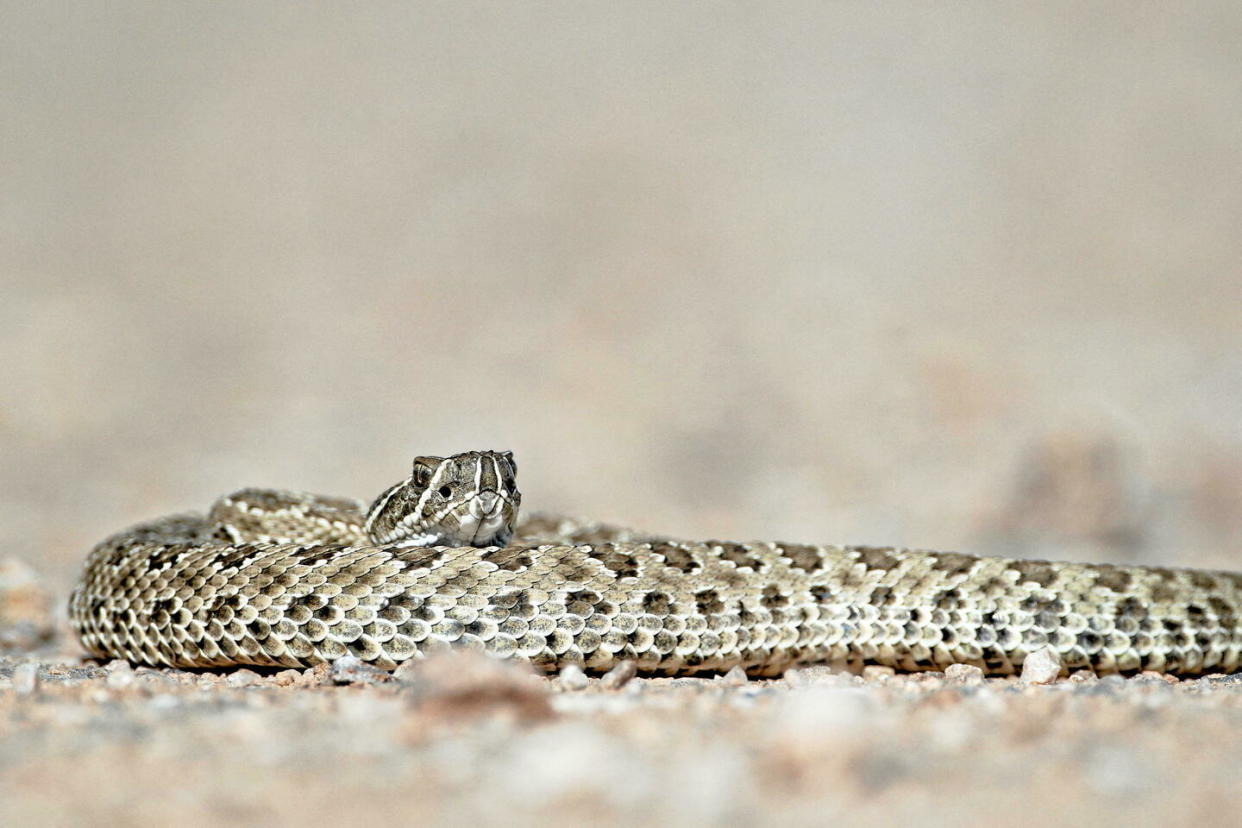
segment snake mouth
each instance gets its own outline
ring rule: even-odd
[[[503,520],[490,520],[480,521],[476,526],[474,534],[471,539],[471,546],[479,546],[488,545],[500,532],[504,525]]]
[[[448,545],[477,546],[504,545],[512,533],[512,528],[516,522],[518,503],[517,499],[500,492],[485,490],[443,512],[435,522],[441,543]]]
[[[462,520],[462,529],[471,532],[470,544],[474,546],[488,545],[505,531],[510,522],[506,508],[507,500],[496,492],[481,492],[471,499],[467,507],[468,516]]]
[[[484,520],[498,513],[503,506],[504,501],[501,495],[493,490],[486,490],[478,493],[471,498],[467,506],[471,515],[480,520]]]

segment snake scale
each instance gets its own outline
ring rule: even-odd
[[[95,546],[70,601],[70,618],[85,648],[94,656],[179,667],[250,665],[305,667],[351,654],[384,669],[443,648],[462,647],[528,661],[549,672],[571,664],[599,673],[629,659],[645,674],[686,675],[741,667],[753,675],[773,675],[807,662],[888,665],[901,670],[930,670],[961,662],[1000,676],[1019,670],[1028,653],[1053,647],[1066,670],[1089,667],[1101,673],[1155,670],[1186,675],[1239,670],[1242,654],[1242,575],[1233,573],[976,557],[965,554],[875,547],[672,540],[608,526],[537,515],[518,523],[519,498],[514,460],[509,452],[469,452],[448,457],[417,457],[409,477],[386,490],[368,510],[353,500],[251,488],[219,499],[207,516],[177,515],[131,528]]]

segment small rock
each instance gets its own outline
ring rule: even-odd
[[[333,661],[331,665],[331,675],[332,681],[338,684],[356,684],[373,685],[393,681],[393,675],[361,660],[357,656],[347,655]]]
[[[635,662],[630,660],[625,660],[618,663],[601,678],[601,686],[610,690],[618,690],[630,682],[637,674],[637,666]]]
[[[953,664],[946,667],[944,674],[947,681],[958,684],[969,685],[974,685],[982,683],[985,677],[983,670],[977,666],[965,664]]]
[[[1098,681],[1098,676],[1093,670],[1084,668],[1076,671],[1069,676],[1069,682],[1082,683],[1090,684]]]
[[[744,669],[740,665],[736,665],[727,672],[718,678],[717,683],[722,686],[731,687],[737,687],[744,686],[750,681]]]
[[[313,687],[328,686],[333,684],[332,671],[332,665],[329,663],[321,663],[302,671],[299,685],[307,687]]]
[[[785,671],[782,677],[787,685],[794,688],[808,686],[814,683],[814,678],[808,674],[806,668],[796,668]]]
[[[19,695],[27,695],[35,692],[38,688],[40,683],[39,674],[39,667],[38,663],[27,662],[18,665],[14,668],[11,679],[14,692]]]
[[[429,720],[441,719],[451,721],[487,715],[511,716],[520,720],[537,720],[553,716],[550,683],[535,674],[529,665],[513,661],[504,661],[475,652],[450,650],[415,661],[405,676],[407,700]]]
[[[1021,681],[1028,684],[1050,684],[1061,674],[1062,664],[1059,654],[1050,647],[1045,646],[1027,655],[1024,661],[1021,676]]]
[[[280,687],[284,687],[293,686],[297,684],[302,674],[298,671],[293,669],[287,669],[279,672],[270,678],[270,682],[274,685]]]
[[[253,686],[261,682],[262,678],[259,674],[252,670],[243,668],[234,671],[227,676],[226,681],[229,686],[237,688]]]
[[[876,682],[885,680],[894,677],[896,673],[895,669],[889,666],[879,665],[868,665],[863,668],[862,677],[866,682]]]
[[[134,672],[129,662],[121,659],[114,659],[104,666],[107,672],[106,685],[112,689],[123,689],[130,686],[134,680]]]
[[[791,687],[806,687],[819,685],[839,687],[853,685],[854,674],[837,666],[823,665],[816,664],[786,671],[783,677],[786,683]]]
[[[562,668],[559,674],[558,679],[560,685],[563,689],[571,691],[577,691],[585,689],[589,683],[588,678],[580,667],[574,664],[569,664]]]

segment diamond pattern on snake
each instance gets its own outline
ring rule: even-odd
[[[369,507],[351,499],[263,489],[244,489],[219,499],[205,516],[184,513],[141,524],[106,539],[92,550],[70,601],[70,620],[92,656],[176,667],[247,665],[305,667],[351,655],[385,669],[445,648],[466,648],[528,662],[550,672],[572,664],[598,674],[629,660],[647,675],[691,675],[740,668],[763,677],[806,663],[880,664],[914,672],[970,663],[993,675],[1014,674],[1032,652],[1050,646],[1067,669],[1090,668],[1102,673],[1156,670],[1185,675],[1237,671],[1242,660],[1242,575],[1225,572],[977,557],[959,553],[876,547],[679,540],[608,525],[537,514],[520,521],[516,465],[510,452],[473,451],[446,457],[417,457],[408,477],[385,490]]]

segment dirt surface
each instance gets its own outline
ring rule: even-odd
[[[871,666],[860,676],[812,666],[773,680],[750,681],[738,671],[709,679],[645,679],[620,671],[592,678],[572,669],[549,679],[518,665],[460,653],[405,664],[392,675],[350,659],[301,671],[185,671],[86,661],[64,624],[50,624],[39,585],[0,588],[0,615],[11,629],[50,630],[50,637],[26,635],[0,656],[0,825],[382,824],[611,825],[653,824],[1048,825],[1236,825],[1242,764],[1242,674],[1182,681],[1158,674],[1099,678],[1085,671],[1049,683],[984,677],[973,667],[910,676]]]
[[[806,674],[776,681],[525,678],[515,668],[430,662],[387,681],[354,664],[297,674],[163,672],[87,663],[62,623],[64,602],[91,545],[134,522],[206,506],[241,486],[274,486],[370,499],[407,473],[412,456],[485,448],[515,450],[526,508],[563,512],[681,537],[914,546],[992,555],[1242,570],[1242,233],[1241,4],[1028,3],[732,4],[306,4],[113,2],[96,9],[56,1],[7,4],[0,34],[0,636],[0,825],[488,823],[521,824],[1238,824],[1242,773],[1242,691],[1230,679],[1082,678],[1039,685],[956,677]]]

